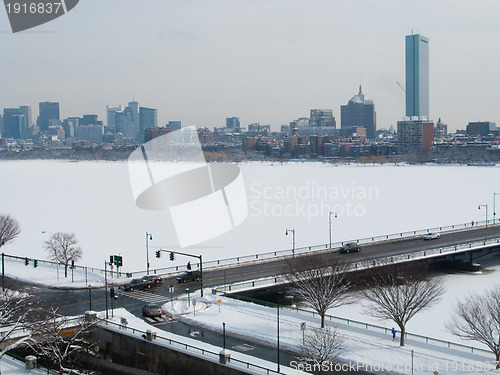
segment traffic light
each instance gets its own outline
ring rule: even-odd
[[[112,256],[110,256],[110,262],[109,262],[111,266],[114,262],[114,257]]]
[[[172,252],[170,252],[170,256],[169,257],[172,262],[175,258],[174,255],[174,253]]]
[[[161,252],[162,251],[158,250],[156,252],[156,257],[159,258],[161,257]]]
[[[191,265],[189,261],[187,264],[187,269],[190,270],[191,270]]]
[[[75,264],[74,260],[71,260],[71,267],[69,268],[74,269],[75,268]]]
[[[38,260],[35,259],[34,262],[34,268],[37,268],[38,264]]]
[[[110,291],[110,295],[111,299],[116,299],[118,298],[115,293],[115,289],[113,288],[111,288]]]
[[[29,264],[29,260],[26,256],[25,261],[25,265],[28,266]]]

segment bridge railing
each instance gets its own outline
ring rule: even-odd
[[[280,257],[284,257],[307,253],[313,251],[326,250],[330,248],[330,243],[316,245],[261,253],[257,253],[252,255],[241,256],[203,262],[203,268],[206,270],[213,267],[228,266],[235,266],[243,263],[270,260]],[[351,242],[355,242],[361,244],[376,243],[376,242],[409,238],[416,236],[421,236],[427,233],[434,232],[442,232],[485,227],[486,220],[466,223],[402,232],[385,235],[366,237],[352,240],[332,242],[331,248],[339,248],[346,243]],[[140,277],[147,274],[147,270],[128,272],[107,270],[108,282],[113,283],[113,278],[126,277]],[[176,265],[174,266],[152,269],[149,274],[173,274],[181,272],[185,270],[185,265]],[[59,263],[47,260],[3,254],[6,258],[24,261],[27,259],[30,261],[36,260],[41,264],[48,264],[56,266],[64,266]],[[75,269],[104,275],[105,269],[75,265]],[[496,224],[500,224],[499,220],[488,219],[487,224],[489,225]],[[199,263],[192,263],[192,266],[199,268]]]
[[[454,349],[466,352],[485,354],[492,357],[491,351],[481,348],[476,347],[430,337],[406,332],[405,335],[405,339],[408,339],[423,343],[440,347]],[[345,318],[338,317],[327,314],[325,316],[325,322],[329,322],[346,325],[350,327],[387,334],[391,334],[392,328]],[[280,309],[281,310],[316,319],[319,324],[320,319],[320,315],[316,312],[302,308],[279,305]],[[228,293],[229,294],[224,294],[226,297],[242,301],[249,302],[268,307],[275,308],[279,306],[275,303],[265,301]]]
[[[154,341],[159,344],[166,344],[172,347],[192,352],[205,357],[208,359],[219,361],[219,354],[212,351],[189,344],[188,344],[165,337],[156,334]],[[235,358],[231,357],[230,364],[239,367],[243,369],[247,369],[264,374],[283,374],[277,371],[245,361],[239,360]],[[100,319],[103,324],[105,325],[117,327],[118,329],[130,332],[133,334],[147,335],[147,332],[142,330],[130,327],[104,319]]]
[[[379,258],[367,258],[366,261],[353,263],[348,265],[347,272],[351,272],[358,271],[377,266],[400,263],[418,259],[436,257],[453,253],[458,253],[480,248],[500,246],[500,238],[493,238],[488,240],[476,241],[460,245],[455,245],[432,249],[425,250],[398,255]],[[257,279],[216,286],[213,290],[217,293],[230,293],[238,291],[248,290],[270,286],[288,284],[289,282],[288,278],[283,275],[276,276]]]

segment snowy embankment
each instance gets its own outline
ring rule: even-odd
[[[411,373],[412,354],[413,352],[413,374],[432,374],[436,369],[441,374],[468,374],[472,371],[477,374],[486,374],[494,370],[493,355],[486,352],[472,353],[465,350],[457,350],[407,339],[405,347],[400,347],[398,341],[393,342],[391,334],[363,329],[337,323],[337,327],[345,339],[345,352],[340,356],[345,363],[363,370],[389,374],[404,374]],[[194,298],[190,301],[197,303],[189,305],[187,301],[180,301],[165,304],[162,308],[178,320],[186,323],[215,331],[222,332],[222,323],[224,323],[228,335],[244,338],[250,342],[276,347],[277,337],[277,309],[261,306],[214,295],[210,295],[202,298]],[[299,351],[302,340],[301,322],[305,322],[308,330],[319,325],[319,318],[301,314],[282,308],[279,316],[280,328],[280,348]]]

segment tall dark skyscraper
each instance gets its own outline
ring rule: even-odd
[[[406,35],[405,55],[406,67],[406,116],[410,117],[417,116],[420,120],[429,118],[429,39],[419,34]]]
[[[39,102],[39,115],[37,119],[37,125],[40,131],[45,131],[48,129],[50,120],[60,120],[59,106],[59,102]]]
[[[347,105],[341,105],[341,128],[358,127],[364,127],[366,130],[366,134],[367,138],[374,138],[376,134],[376,115],[374,102],[368,97],[363,94],[361,85],[360,85],[358,94],[352,97],[349,101]]]

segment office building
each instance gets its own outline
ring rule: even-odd
[[[347,105],[341,105],[341,129],[365,127],[366,131],[366,138],[373,139],[376,135],[376,118],[375,105],[371,99],[363,94],[361,85],[360,84],[358,94],[353,96],[349,101]]]
[[[430,151],[434,140],[434,124],[432,121],[418,120],[406,118],[405,120],[397,122],[397,139],[398,149],[400,153],[418,153],[424,151]]]
[[[121,113],[122,111],[121,105],[117,106],[119,107],[114,107],[106,106],[107,120],[107,125],[108,129],[112,132],[114,132],[116,127],[116,122],[115,117],[116,119],[116,113]]]
[[[478,136],[485,137],[489,135],[497,135],[498,133],[497,127],[495,122],[487,121],[480,121],[478,122],[469,122],[466,129],[466,134],[474,136]]]
[[[60,120],[59,106],[59,102],[39,102],[39,115],[37,119],[37,125],[40,131],[44,132],[48,130],[50,120]]]
[[[226,128],[233,129],[237,131],[241,130],[240,129],[240,121],[239,117],[230,117],[226,118]]]
[[[418,117],[419,120],[425,120],[429,119],[429,39],[419,34],[406,35],[405,55],[406,67],[406,116],[411,118]]]
[[[101,125],[79,125],[75,130],[75,139],[78,141],[88,141],[95,144],[99,144],[103,142],[104,127]]]
[[[335,118],[331,109],[311,109],[310,111],[309,126],[314,127],[331,127],[336,128],[336,122]]]
[[[144,129],[150,128],[157,127],[157,110],[152,108],[140,107],[139,110],[139,135],[138,140],[142,142],[144,141]]]

